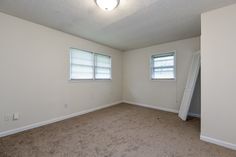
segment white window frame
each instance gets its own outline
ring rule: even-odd
[[[84,81],[89,80],[87,81],[92,80],[112,80],[112,57],[108,55],[100,53],[97,53],[85,50],[72,47],[70,48],[69,49],[69,61],[70,59],[69,64],[70,64],[69,67],[69,80],[71,81],[75,81],[86,80]],[[71,53],[72,55],[71,50],[74,49],[81,51],[88,52],[88,53],[92,53],[93,57],[93,78],[91,79],[73,79],[71,76],[72,70],[71,72],[72,66],[72,57]],[[111,70],[110,68],[111,72],[111,75],[109,79],[96,79],[95,76],[96,73],[95,68],[95,54],[106,56],[108,56],[110,58],[111,62]]]
[[[112,57],[111,56],[100,53],[93,53],[94,55],[94,80],[112,80]],[[104,79],[105,78],[100,79],[99,77],[99,79],[95,77],[96,75],[96,63],[95,65],[96,61],[97,63],[95,55],[101,55],[106,56],[110,58],[111,65],[110,69],[111,75],[110,73],[110,78]]]
[[[164,52],[160,53],[152,54],[150,58],[150,79],[155,81],[156,80],[176,80],[176,51],[167,51],[169,52]],[[153,73],[154,65],[153,58],[157,57],[161,57],[168,56],[170,55],[173,55],[174,57],[174,67],[173,65],[174,71],[174,78],[153,78]]]

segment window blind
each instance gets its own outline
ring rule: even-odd
[[[93,57],[93,53],[79,50],[77,49],[72,49],[70,50],[71,60],[71,79],[93,79],[94,67],[93,62],[94,61]]]
[[[82,79],[99,79],[97,80],[104,79],[111,79],[111,70],[112,68],[111,57],[106,55],[90,52],[85,51],[72,48],[70,50],[70,78],[71,80]]]
[[[111,57],[109,56],[99,54],[95,54],[95,79],[111,79]]]
[[[152,58],[152,79],[174,79],[175,77],[175,54],[173,53],[167,53],[169,54],[153,55]]]

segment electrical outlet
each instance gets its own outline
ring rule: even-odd
[[[4,120],[7,121],[13,120],[12,119],[12,115],[10,113],[6,113],[4,116]]]
[[[19,113],[14,113],[13,116],[13,120],[19,120],[20,116]]]

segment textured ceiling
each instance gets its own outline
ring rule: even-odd
[[[200,14],[203,12],[235,3],[236,3],[236,0],[120,0],[120,5],[114,10],[110,12],[106,12],[97,7],[93,0],[0,0],[0,11],[18,17],[43,25],[93,41],[121,50],[129,50],[148,46],[176,40],[183,39],[200,35]]]

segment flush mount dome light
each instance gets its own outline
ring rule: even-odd
[[[102,9],[106,11],[110,11],[117,7],[119,3],[120,0],[95,0],[96,4]]]

